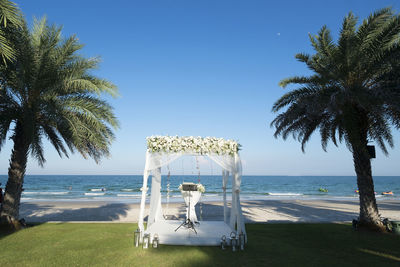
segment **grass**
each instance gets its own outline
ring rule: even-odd
[[[400,265],[400,236],[366,232],[355,232],[350,225],[338,224],[251,224],[247,225],[249,242],[244,251],[234,252],[228,249],[223,251],[218,247],[191,247],[162,245],[157,249],[145,249],[133,247],[133,231],[137,228],[136,224],[103,224],[87,223],[83,224],[63,223],[47,223],[28,228],[11,234],[0,232],[0,266],[7,266],[387,266]]]

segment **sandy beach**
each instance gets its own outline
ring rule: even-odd
[[[301,200],[291,199],[289,200],[262,200],[242,201],[243,214],[247,223],[305,222],[349,222],[358,216],[359,208],[357,200]],[[20,210],[20,218],[24,218],[28,222],[138,222],[139,204],[124,203],[100,201],[30,201],[21,203]],[[198,218],[204,220],[223,220],[223,204],[220,202],[204,202],[196,206]],[[379,210],[383,218],[388,218],[392,220],[400,220],[400,201],[394,200],[379,200],[378,203]],[[183,203],[169,203],[169,205],[163,204],[164,214],[167,218],[184,219],[185,207]],[[145,208],[148,210],[148,203]]]

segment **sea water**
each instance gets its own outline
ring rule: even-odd
[[[88,201],[99,200],[129,202],[136,203],[140,202],[143,179],[142,175],[26,175],[24,183],[22,197],[22,201],[46,201],[50,200],[61,201]],[[329,198],[342,199],[358,199],[357,192],[356,177],[352,176],[246,176],[242,176],[241,195],[241,200],[266,199],[325,199]],[[203,195],[203,200],[222,200],[222,177],[202,175],[200,177],[191,175],[171,175],[170,177],[162,176],[162,198],[164,202],[168,200],[172,202],[183,201],[178,187],[182,182],[199,182],[205,186],[206,191]],[[387,199],[400,199],[400,176],[374,176],[376,198]],[[0,175],[3,191],[7,180],[7,175]],[[380,193],[393,190],[394,196],[384,196]],[[151,175],[148,182],[149,188],[148,195],[151,191]],[[229,198],[231,190],[230,182],[227,189]],[[320,188],[328,189],[328,192],[319,192]],[[170,190],[167,192],[168,184]]]

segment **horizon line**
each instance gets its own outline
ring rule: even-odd
[[[27,174],[24,176],[55,176],[59,175],[66,176],[79,176],[77,175],[84,176],[143,176],[143,174]],[[271,177],[275,176],[284,177],[302,177],[306,176],[315,177],[321,176],[340,177],[357,177],[357,175],[314,175],[316,174],[310,175],[305,174],[299,175],[287,175],[279,174],[281,175],[261,174],[242,174],[242,176],[266,176]],[[192,176],[196,177],[199,175],[193,174],[171,174],[171,176]],[[371,175],[374,176],[372,177],[377,176],[396,177],[400,177],[400,175]],[[220,176],[222,175],[208,174],[203,174],[199,176]],[[8,174],[0,174],[2,176],[8,176]],[[168,174],[162,174],[162,176],[166,176]]]

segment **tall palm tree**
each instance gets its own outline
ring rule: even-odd
[[[84,158],[92,157],[97,163],[101,157],[109,155],[109,146],[114,137],[112,128],[119,127],[111,106],[100,97],[105,93],[116,97],[117,89],[112,83],[95,76],[90,72],[98,66],[99,58],[86,58],[77,54],[82,47],[75,36],[64,39],[61,36],[61,28],[47,23],[45,19],[35,21],[31,32],[25,24],[15,35],[13,41],[17,52],[15,60],[6,66],[0,66],[0,85],[4,88],[0,92],[0,149],[3,144],[9,131],[14,144],[10,162],[4,200],[0,214],[0,218],[3,223],[14,223],[18,220],[20,200],[28,156],[30,154],[42,167],[45,162],[43,151],[43,138],[48,139],[61,157],[68,156],[68,148],[71,152],[78,151]]]
[[[297,76],[285,79],[280,82],[280,86],[285,87],[291,83],[299,86],[287,93],[274,103],[272,111],[277,112],[284,109],[272,122],[271,126],[275,127],[275,137],[282,136],[285,140],[290,133],[301,142],[303,153],[305,145],[315,131],[320,131],[322,147],[325,151],[330,139],[337,147],[337,141],[344,142],[352,153],[359,191],[360,210],[359,217],[360,225],[367,226],[377,229],[383,229],[375,198],[370,159],[367,147],[368,141],[375,141],[384,153],[388,154],[387,145],[393,148],[392,127],[398,129],[400,125],[400,16],[396,14],[388,7],[374,12],[357,27],[357,19],[351,12],[344,18],[338,41],[334,42],[327,27],[323,26],[316,36],[310,36],[311,43],[315,51],[313,55],[300,53],[295,56],[300,62],[304,62],[313,73],[311,76]]]
[[[15,59],[15,52],[10,41],[7,36],[8,35],[7,30],[11,30],[9,26],[12,28],[21,27],[23,23],[22,15],[19,9],[16,4],[8,0],[0,0],[0,55],[2,58],[4,65],[8,61]],[[7,28],[8,25],[8,29]]]

